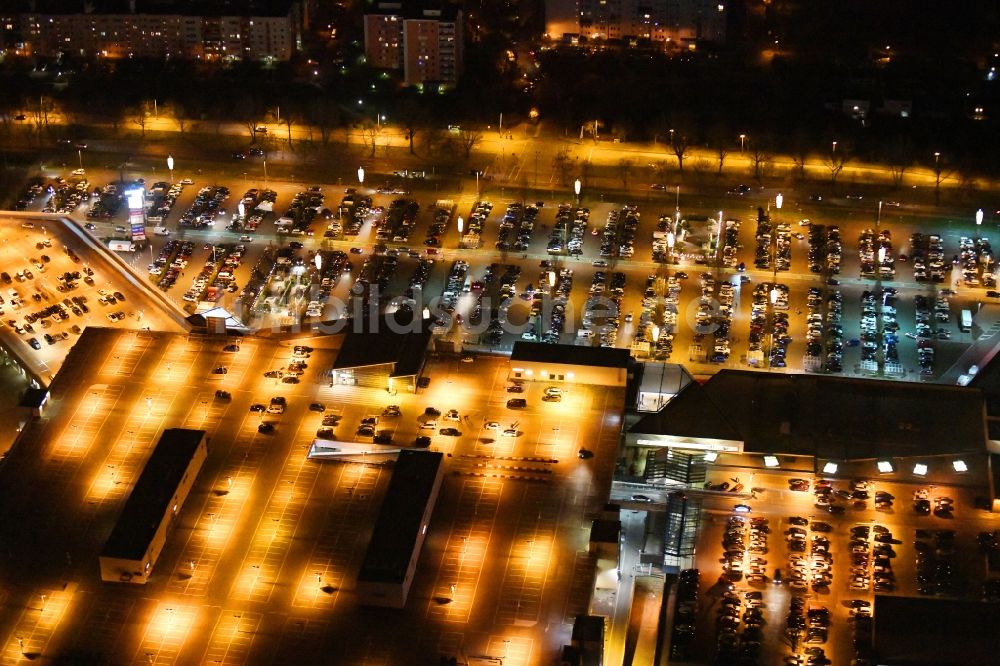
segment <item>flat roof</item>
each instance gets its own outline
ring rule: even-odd
[[[910,665],[958,666],[996,664],[1000,648],[1000,633],[994,631],[1000,621],[1000,607],[996,604],[924,597],[902,597],[890,595],[876,595],[873,609],[874,623],[874,647],[880,657],[878,663],[895,666]]]
[[[423,366],[431,336],[429,321],[422,321],[399,315],[390,315],[370,321],[355,320],[349,323],[347,332],[333,366],[333,370],[339,370],[382,365],[392,365],[391,377],[413,376],[418,375]]]
[[[147,461],[102,551],[100,556],[134,560],[138,560],[143,557],[167,510],[168,506],[190,463],[206,431],[179,428],[165,429],[157,445]]]
[[[983,395],[979,390],[954,386],[846,378],[807,374],[785,374],[724,369],[701,385],[693,382],[658,412],[641,418],[629,431],[633,433],[673,435],[743,441],[745,452],[813,455],[842,460],[984,451],[986,436]]]
[[[533,342],[515,341],[510,359],[512,363],[525,362],[550,363],[598,367],[628,368],[631,356],[629,350],[612,348],[539,343]]]
[[[397,459],[359,575],[359,581],[401,583],[405,578],[421,526],[422,519],[434,488],[443,459],[443,454],[439,452],[403,450]]]

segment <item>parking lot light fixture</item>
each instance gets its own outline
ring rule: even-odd
[[[364,185],[365,171],[363,167],[359,167],[357,171],[358,183]]]
[[[422,315],[424,320],[430,319],[430,314],[431,316],[430,310],[428,307],[424,307],[426,308],[423,308]]]
[[[775,202],[775,206],[779,211],[782,207],[783,203],[783,196],[780,192],[776,195]]]
[[[952,464],[955,471],[961,473],[967,472],[968,468],[967,464],[962,460],[955,460]]]
[[[836,474],[838,469],[837,463],[830,461],[824,465],[822,470],[824,474],[831,475]]]
[[[554,288],[556,284],[556,275],[554,271],[548,271],[548,280],[550,288]]]
[[[704,456],[704,461],[710,463],[715,462],[718,458],[718,452],[714,451],[707,451]]]
[[[322,256],[318,251],[314,257],[314,263],[317,271],[322,271]]]
[[[770,290],[770,301],[773,306],[777,303],[779,295],[779,290],[775,287]]]
[[[765,455],[764,458],[764,465],[769,468],[774,468],[779,466],[779,461],[777,457],[772,455]]]
[[[921,463],[916,463],[913,468],[913,474],[919,476],[925,476],[928,471],[928,465]]]
[[[877,468],[880,473],[884,474],[888,474],[894,472],[894,468],[890,461],[886,460],[881,460],[877,462]]]
[[[577,178],[574,183],[574,190],[577,201],[577,205],[580,201],[580,195],[582,187],[581,179]]]
[[[977,226],[981,225],[983,221],[984,217],[984,212],[982,208],[981,208],[976,211],[975,218]]]
[[[170,154],[167,158],[167,163],[168,169],[170,173],[171,182],[173,182],[174,159]]]
[[[457,229],[460,236],[463,232],[464,228],[464,221],[461,215],[460,214],[457,218]]]

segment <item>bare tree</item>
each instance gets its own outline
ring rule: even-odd
[[[848,157],[846,150],[842,146],[840,150],[832,150],[825,162],[831,177],[831,185],[835,186],[838,176],[842,171],[847,161]]]
[[[752,141],[749,146],[749,154],[753,172],[753,177],[760,183],[773,157],[771,151],[764,142]]]
[[[715,148],[715,153],[718,165],[717,171],[717,175],[722,177],[724,162],[729,152],[729,150],[724,143],[716,143]]]
[[[913,145],[909,137],[901,136],[897,136],[889,145],[886,152],[886,161],[888,165],[892,179],[894,187],[898,188],[902,186],[905,173],[911,165],[913,161]]]
[[[236,110],[235,116],[244,126],[247,130],[251,141],[255,141],[257,134],[256,130],[264,116],[264,110],[260,98],[255,95],[247,94],[239,100]]]
[[[183,136],[187,127],[188,117],[188,111],[179,100],[172,103],[172,109],[174,118],[180,132]]]
[[[326,97],[315,98],[306,111],[307,117],[311,125],[315,125],[320,130],[321,141],[324,146],[328,145],[331,137],[332,130],[339,124],[340,114],[337,106]]]
[[[287,142],[290,148],[292,145],[292,128],[293,124],[296,124],[297,120],[291,108],[286,108],[286,112],[284,116],[281,120],[281,123],[285,125],[286,131]]]
[[[672,142],[671,149],[677,160],[679,173],[683,177],[684,169],[684,158],[688,148],[687,137],[678,131],[674,133],[674,138]]]
[[[361,133],[364,145],[370,149],[369,157],[375,157],[378,140],[381,134],[381,125],[367,121],[363,127]]]
[[[589,179],[593,169],[593,165],[590,159],[586,159],[581,162],[580,167],[580,179],[584,185],[589,184]]]
[[[625,158],[621,158],[617,164],[619,175],[623,184],[623,189],[628,190],[628,185],[629,179],[632,173],[633,165],[632,160]]]
[[[567,151],[564,149],[559,151],[554,155],[552,164],[554,169],[558,175],[561,186],[568,186],[571,163],[570,157]]]
[[[462,128],[460,131],[460,142],[464,152],[466,159],[470,159],[472,151],[482,138],[482,134],[479,130]]]
[[[939,203],[940,195],[940,187],[942,183],[952,177],[955,172],[950,163],[943,154],[935,152],[935,161],[933,167],[933,172],[935,176],[935,201]]]
[[[801,179],[804,179],[806,175],[806,165],[809,154],[809,148],[810,146],[809,137],[803,130],[795,133],[792,143],[790,153],[796,175]]]
[[[134,124],[140,127],[141,133],[141,137],[145,138],[145,130],[149,117],[145,102],[140,102],[137,106],[131,109],[130,116],[131,119]]]

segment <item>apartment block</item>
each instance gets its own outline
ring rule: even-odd
[[[405,84],[409,86],[431,83],[454,84],[461,75],[463,52],[462,11],[449,5],[430,7],[425,5],[396,2],[378,2],[373,13],[366,15],[364,21],[365,52],[370,65],[381,68],[403,70]]]

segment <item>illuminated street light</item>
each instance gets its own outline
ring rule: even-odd
[[[769,468],[779,467],[779,461],[777,457],[772,455],[765,455],[764,458],[764,465]]]
[[[952,464],[955,471],[961,473],[967,472],[968,468],[967,464],[962,460],[955,460]]]
[[[457,218],[457,225],[458,233],[462,235],[464,228],[464,222],[463,217],[459,215]]]
[[[884,262],[886,254],[886,248],[884,247],[880,247],[878,251],[878,261],[880,264]]]
[[[365,175],[365,171],[363,167],[359,167],[357,171],[357,175],[359,183],[359,184],[363,184],[364,182]]]
[[[894,470],[893,466],[890,461],[885,460],[881,460],[877,462],[877,468],[880,473],[885,474],[892,473]]]
[[[839,142],[835,141],[832,141],[832,152],[836,152],[837,143]]]
[[[651,330],[653,341],[655,342],[659,337],[660,330],[658,326],[654,325]]]
[[[429,319],[431,314],[429,309],[428,307],[424,307],[422,312],[422,316],[424,320],[425,320]]]
[[[674,232],[667,232],[666,242],[668,249],[673,250],[676,242],[676,238]]]
[[[554,271],[549,271],[548,274],[548,278],[549,286],[551,287],[555,287],[556,281],[556,275]]]
[[[582,185],[581,181],[578,177],[574,183],[574,189],[577,200],[577,204],[579,204]]]
[[[774,305],[776,304],[779,296],[779,291],[777,287],[773,287],[770,291],[769,295],[771,304]]]
[[[976,222],[977,226],[982,224],[984,217],[984,212],[981,208],[977,210],[975,217]]]
[[[780,210],[782,208],[783,202],[783,195],[780,193],[776,194],[775,203],[776,208]]]
[[[167,163],[168,169],[170,172],[171,183],[173,181],[174,159],[170,154],[167,158]]]
[[[240,218],[244,218],[246,214],[246,210],[245,203],[241,200],[239,203],[237,208]]]
[[[317,252],[314,257],[314,263],[317,271],[321,271],[322,267],[322,258],[321,253]]]
[[[921,463],[915,463],[913,470],[913,474],[919,476],[925,476],[928,471],[928,465]]]
[[[745,141],[748,135],[744,134],[740,134],[739,137],[741,144],[741,152],[742,154],[745,150]]]
[[[831,461],[825,464],[822,470],[824,474],[831,475],[836,474],[838,469],[838,464]]]

